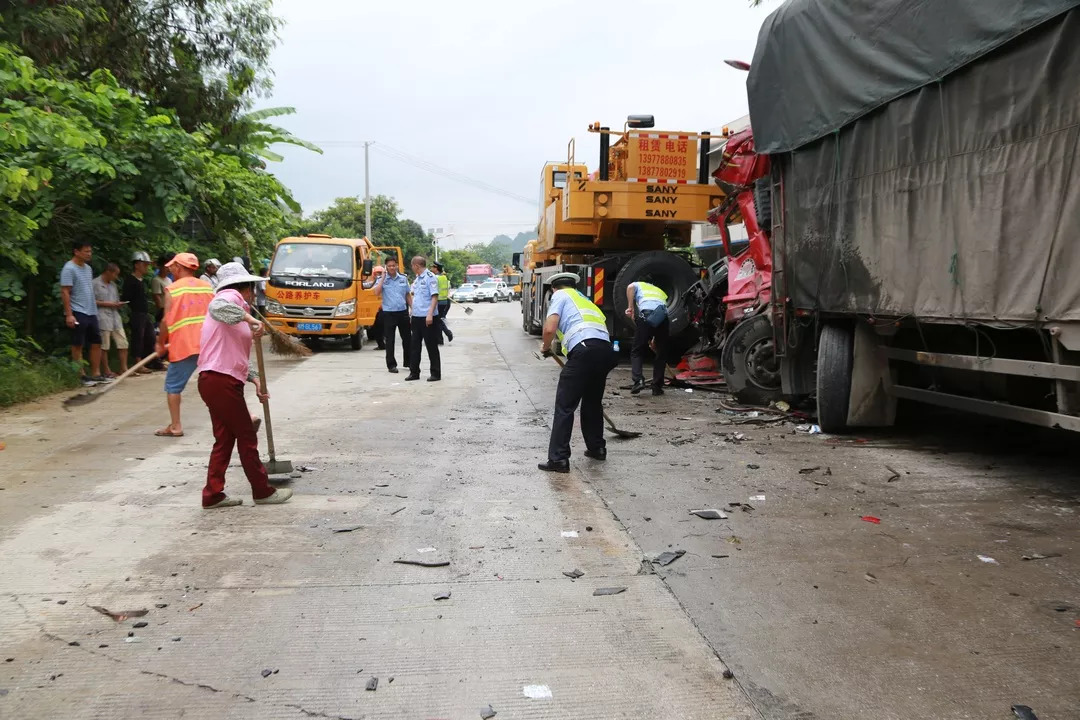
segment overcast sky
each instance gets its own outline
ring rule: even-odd
[[[722,64],[725,58],[751,59],[758,27],[776,3],[750,10],[748,0],[593,3],[565,0],[397,0],[275,0],[276,13],[287,22],[272,60],[275,86],[272,97],[258,106],[294,106],[298,114],[281,119],[281,125],[324,148],[323,156],[293,148],[285,149],[286,160],[272,168],[293,191],[307,213],[328,205],[338,196],[363,195],[363,140],[376,142],[371,151],[371,193],[394,196],[408,217],[456,236],[443,245],[455,247],[533,228],[537,221],[540,171],[545,161],[565,159],[568,139],[577,137],[577,157],[596,169],[598,138],[584,130],[593,121],[619,128],[629,113],[654,113],[659,130],[712,131],[746,113],[745,75]],[[431,173],[389,156],[395,150],[525,198],[524,202]]]

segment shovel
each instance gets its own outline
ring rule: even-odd
[[[278,475],[289,474],[293,472],[293,467],[291,462],[287,460],[276,460],[269,403],[268,399],[262,399],[267,437],[269,460],[265,465],[268,475]],[[258,368],[261,394],[267,395],[267,388],[263,352],[261,338],[256,338],[254,342]]]
[[[602,408],[602,415],[608,426],[608,429],[619,438],[628,439],[638,438],[643,434],[640,432],[623,430],[618,428]],[[563,361],[556,355],[551,355],[560,368],[564,367]],[[538,352],[534,352],[534,356],[538,359],[543,359],[543,356]]]

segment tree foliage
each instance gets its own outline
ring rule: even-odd
[[[73,79],[87,80],[102,67],[111,70],[119,85],[146,99],[151,105],[173,109],[183,128],[191,131],[204,124],[223,125],[233,119],[254,97],[270,88],[268,63],[280,22],[272,13],[272,0],[12,0],[5,4],[0,39],[21,47],[38,66],[54,67]]]

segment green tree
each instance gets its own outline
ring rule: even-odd
[[[222,125],[235,117],[253,97],[270,88],[269,60],[281,21],[272,14],[272,0],[21,0],[11,0],[5,4],[0,25],[0,39],[22,47],[38,66],[53,66],[74,79],[88,80],[98,69],[109,69],[121,87],[127,88],[156,106],[173,108],[183,128],[191,131],[204,124]]]

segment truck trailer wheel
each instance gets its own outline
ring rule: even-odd
[[[816,383],[818,422],[823,432],[834,433],[844,431],[847,427],[853,368],[853,355],[854,333],[850,326],[838,324],[827,324],[822,329],[818,344]]]
[[[775,353],[775,345],[772,325],[766,315],[757,315],[738,324],[728,337],[722,350],[722,369],[729,390],[741,402],[753,405],[765,405],[780,398],[782,391],[779,359]]]
[[[641,253],[631,258],[618,272],[612,289],[614,293],[613,299],[618,322],[629,328],[633,328],[633,320],[626,317],[625,312],[628,306],[626,296],[627,286],[633,282],[643,280],[658,286],[667,293],[670,322],[670,334],[674,336],[684,331],[689,323],[688,312],[677,312],[684,305],[687,291],[699,278],[691,265],[682,258],[666,251],[651,251]]]

